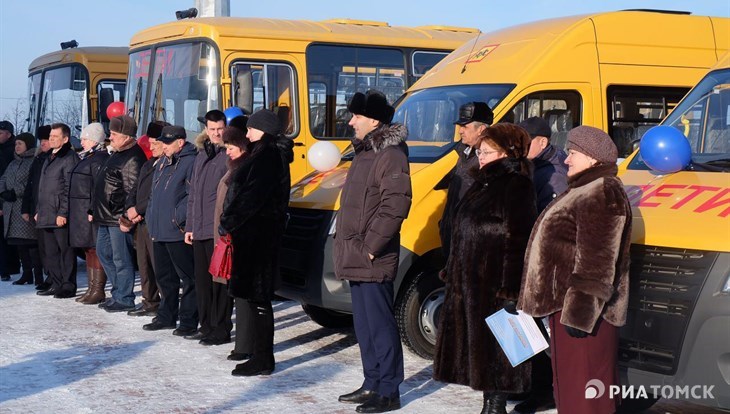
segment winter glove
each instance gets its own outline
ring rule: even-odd
[[[218,233],[220,237],[224,236],[228,233],[222,225],[219,225],[218,228]]]
[[[579,329],[564,325],[565,329],[569,336],[579,339],[584,338],[588,336],[588,333]]]
[[[514,315],[518,315],[518,313],[516,309],[516,304],[514,301],[510,300],[504,300],[503,304],[503,308],[506,312],[511,314]]]
[[[13,189],[9,189],[2,192],[0,192],[0,198],[7,202],[15,202],[17,199],[16,193]]]

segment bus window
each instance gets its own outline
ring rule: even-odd
[[[415,77],[422,77],[426,72],[432,68],[446,56],[449,54],[446,52],[417,51],[412,54],[412,75]]]
[[[43,99],[41,103],[41,118],[40,126],[59,122],[64,123],[70,127],[73,135],[77,136],[81,129],[88,121],[88,105],[87,74],[85,68],[80,65],[72,65],[45,71],[43,77]]]
[[[251,114],[263,108],[273,111],[280,119],[285,135],[294,136],[298,131],[298,112],[296,108],[294,70],[289,64],[277,63],[235,62],[232,68],[232,77],[235,81],[233,96],[235,105],[243,109],[246,113]]]
[[[365,92],[370,89],[377,89],[384,93],[392,105],[406,90],[406,75],[404,54],[402,50],[371,47],[364,47],[329,45],[311,45],[306,50],[307,68],[307,78],[309,82],[310,99],[309,106],[310,128],[313,135],[319,138],[345,138],[353,136],[353,130],[348,124],[350,117],[347,107],[347,102],[357,92]],[[313,96],[317,101],[312,101]]]
[[[102,123],[107,133],[109,120],[106,114],[106,111],[109,104],[116,101],[125,102],[126,82],[122,80],[102,80],[97,83],[97,88],[96,93],[98,98],[97,101],[97,114],[96,118]]]
[[[41,73],[39,72],[29,76],[28,87],[28,96],[29,106],[28,117],[26,120],[27,129],[18,129],[21,130],[25,130],[34,134],[36,134],[36,129],[41,125],[36,125],[36,118],[40,95],[41,81]]]
[[[520,100],[505,116],[501,121],[518,123],[528,118],[537,116],[543,117],[552,128],[551,144],[563,150],[567,142],[567,132],[574,127],[581,125],[581,95],[575,91],[542,91],[544,92],[533,93]]]
[[[608,132],[615,142],[618,149],[619,158],[625,158],[633,152],[633,143],[640,139],[647,130],[661,122],[687,92],[690,88],[670,88],[623,86],[610,86],[607,90],[607,102],[609,102],[608,125]]]

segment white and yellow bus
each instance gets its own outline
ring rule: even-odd
[[[307,161],[307,150],[319,140],[332,140],[343,149],[352,135],[345,103],[355,92],[375,88],[383,90],[391,102],[399,98],[406,89],[450,52],[478,34],[477,29],[437,26],[411,27],[395,27],[383,22],[342,19],[321,21],[285,20],[254,18],[213,17],[177,21],[149,28],[134,35],[130,44],[127,110],[138,121],[140,134],[151,120],[162,120],[185,127],[191,140],[204,126],[197,120],[209,110],[237,106],[249,114],[261,108],[273,110],[280,118],[287,136],[294,140],[295,161],[291,166],[292,181],[297,180],[312,170]]]

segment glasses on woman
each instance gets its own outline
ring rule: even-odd
[[[488,156],[492,154],[502,152],[497,150],[493,151],[487,151],[477,148],[475,151],[475,152],[478,157],[483,155],[484,156]]]

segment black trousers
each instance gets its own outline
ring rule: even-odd
[[[23,269],[23,278],[33,279],[34,274],[36,283],[39,283],[43,281],[43,268],[41,263],[41,259],[37,243],[27,245],[18,245],[17,247]]]
[[[39,230],[42,234],[44,247],[42,261],[45,268],[47,269],[52,286],[58,290],[75,292],[77,288],[77,283],[76,279],[77,267],[76,256],[73,248],[70,247],[68,242],[69,232],[67,226],[62,228],[46,228]]]
[[[172,325],[179,319],[179,327],[183,329],[195,329],[198,325],[198,314],[196,302],[196,294],[194,272],[193,254],[192,247],[180,241],[178,242],[153,242],[154,260],[158,286],[160,287],[161,301],[157,313],[157,319],[161,324]],[[182,296],[178,294],[182,285]]]
[[[197,303],[200,322],[200,331],[209,338],[222,340],[229,338],[233,327],[231,317],[232,317],[233,301],[228,295],[227,285],[219,283],[213,281],[212,276],[208,271],[214,247],[214,239],[194,240],[193,245],[195,268],[195,279]]]
[[[254,348],[254,336],[255,334],[253,322],[253,314],[247,300],[238,298],[235,299],[236,319],[236,331],[234,353],[242,353],[253,354]]]
[[[154,268],[152,239],[151,239],[146,225],[143,221],[137,224],[135,232],[135,238],[137,262],[140,276],[142,299],[142,307],[146,310],[156,310],[159,306],[161,299]]]
[[[553,373],[551,363],[551,359],[545,351],[544,351],[534,356],[531,360],[531,395],[538,397],[552,397],[553,393]],[[542,322],[541,318],[534,318],[538,327],[546,338],[549,338]]]
[[[8,245],[6,238],[5,240],[4,219],[0,215],[0,272],[3,276],[15,274],[20,272],[20,263],[16,246]]]

